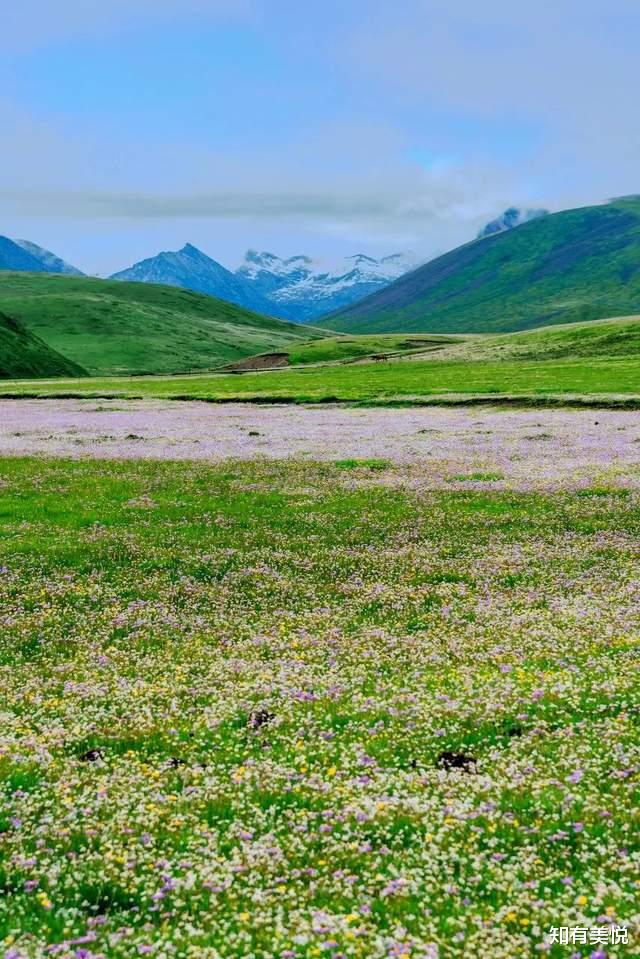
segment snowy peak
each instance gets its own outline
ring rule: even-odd
[[[285,258],[268,251],[248,250],[241,265],[233,273],[191,244],[187,242],[180,250],[163,252],[114,275],[113,279],[173,285],[206,293],[268,315],[301,322],[310,322],[323,315],[376,291],[419,264],[412,254],[391,254],[378,260],[361,252],[334,262],[314,259],[302,253]]]
[[[267,251],[261,252],[251,249],[246,254],[243,262],[235,273],[250,283],[274,304],[276,315],[307,322],[378,290],[418,265],[417,258],[412,254],[399,253],[388,255],[379,260],[360,252],[337,261],[325,261],[304,255],[295,255],[285,259]]]
[[[286,278],[292,275],[309,272],[312,264],[311,258],[303,255],[297,255],[284,259],[268,251],[260,252],[250,249],[246,254],[243,262],[236,272],[241,275],[255,280],[260,274],[267,274],[275,278]]]
[[[186,243],[179,251],[163,251],[153,257],[140,261],[129,268],[114,274],[111,278],[115,280],[154,283],[175,286],[200,292],[231,302],[237,305],[264,313],[270,312],[268,303],[240,277],[211,258],[190,243]]]

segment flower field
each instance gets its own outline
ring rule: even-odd
[[[564,473],[553,489],[529,489],[526,479],[495,490],[488,474],[435,485],[381,462],[228,461],[220,463],[9,458],[0,461],[0,958],[127,959],[140,955],[181,959],[453,959],[636,956],[640,919],[640,680],[640,496],[636,481],[573,483]],[[550,927],[628,925],[629,945],[550,944]]]

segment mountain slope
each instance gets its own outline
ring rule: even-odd
[[[181,250],[164,252],[135,264],[130,268],[114,274],[111,279],[120,281],[125,280],[146,283],[158,283],[187,289],[207,294],[240,306],[269,313],[270,305],[252,285],[246,283],[242,277],[233,273],[192,245],[187,243]]]
[[[600,206],[582,208],[544,216],[513,229],[481,238],[443,255],[396,281],[387,288],[321,321],[322,327],[348,332],[500,332],[635,313],[640,310],[640,197],[628,197]]]
[[[0,236],[0,271],[16,271],[45,272],[44,268],[40,260],[27,250],[14,241],[4,236]]]
[[[14,243],[28,253],[38,261],[46,272],[78,276],[84,275],[80,270],[65,261],[50,251],[30,241],[26,240],[16,239]]]
[[[91,373],[165,373],[209,369],[252,354],[280,349],[301,340],[305,341],[322,335],[319,331],[258,315],[205,295],[164,286],[64,276],[20,273],[0,273],[0,311],[16,320],[50,347]]]
[[[80,367],[54,351],[41,340],[28,331],[14,319],[0,312],[0,379],[13,378],[80,376],[84,375],[84,370]]]

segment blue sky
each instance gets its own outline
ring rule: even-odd
[[[114,0],[99,6],[80,0],[25,0],[4,16],[0,45],[0,122],[9,135],[0,159],[0,233],[34,239],[91,272],[108,273],[155,252],[193,242],[225,264],[235,265],[247,247],[267,248],[283,255],[383,254],[411,248],[425,258],[472,237],[480,225],[510,204],[559,208],[640,190],[636,159],[640,133],[636,103],[640,10],[635,0],[573,0],[516,4],[502,0],[413,0],[292,3],[287,0]]]

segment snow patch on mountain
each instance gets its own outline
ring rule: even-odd
[[[130,268],[113,275],[112,279],[173,285],[202,292],[268,315],[300,322],[309,322],[380,289],[419,264],[414,254],[394,254],[377,259],[361,253],[335,261],[315,259],[301,253],[284,259],[268,251],[248,250],[242,263],[235,271],[229,270],[187,242],[181,250],[164,252],[135,264]]]
[[[308,322],[376,291],[419,265],[418,259],[412,254],[396,253],[379,259],[360,253],[338,260],[314,259],[306,255],[298,255],[283,259],[272,253],[249,250],[236,273],[255,286],[263,296],[268,297],[275,306],[276,314]]]

